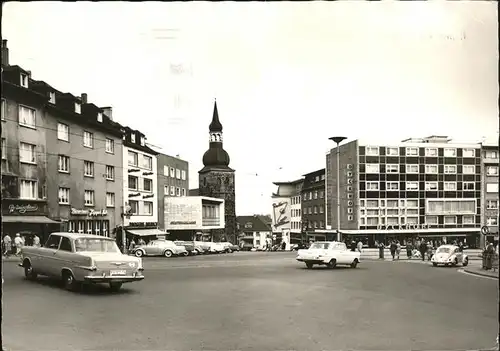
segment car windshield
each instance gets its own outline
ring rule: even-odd
[[[75,247],[77,252],[110,252],[114,253],[119,252],[119,250],[115,242],[110,240],[101,239],[87,238],[80,238],[75,240]]]
[[[451,249],[448,247],[441,247],[440,249],[439,247],[436,253],[450,253]]]
[[[330,244],[328,243],[313,243],[310,248],[313,249],[328,249],[330,246]]]

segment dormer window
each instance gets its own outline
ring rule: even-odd
[[[80,114],[81,114],[81,104],[77,102],[76,101],[74,105],[75,113]]]
[[[140,143],[143,147],[145,144],[145,139],[142,135],[140,139]]]
[[[28,88],[28,75],[23,73],[21,73],[20,76],[20,85],[25,88]]]
[[[131,137],[131,142],[134,143],[136,142],[136,138],[135,134],[132,134]]]
[[[56,102],[56,96],[55,92],[49,92],[49,102],[53,104],[57,103]]]
[[[98,112],[97,115],[97,121],[102,123],[103,121],[103,116],[102,112]]]

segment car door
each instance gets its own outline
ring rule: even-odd
[[[50,274],[54,276],[59,276],[63,267],[73,268],[72,260],[73,256],[72,250],[73,252],[71,241],[69,238],[63,236],[60,241],[59,247],[56,251],[53,256],[54,264],[50,268]]]
[[[158,242],[157,241],[153,241],[148,244],[148,255],[156,256],[161,254],[160,252],[161,248]]]
[[[55,269],[54,267],[57,266],[57,260],[55,256],[59,247],[61,239],[61,236],[52,234],[47,241],[43,249],[43,257],[40,258],[41,271],[45,274],[50,276],[54,275]]]
[[[461,264],[463,261],[463,253],[458,250],[460,249],[456,248],[454,250],[454,254],[456,255],[458,263]]]

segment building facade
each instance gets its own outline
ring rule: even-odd
[[[272,219],[272,228],[273,236],[276,236],[278,241],[285,242],[287,249],[289,249],[291,244],[297,244],[302,241],[301,232],[297,231],[292,232],[292,200],[300,196],[300,190],[302,187],[303,179],[299,179],[291,182],[278,182],[272,183],[278,187],[276,192],[272,194],[272,211],[271,215]],[[300,222],[298,219],[298,215],[296,213],[296,222]]]
[[[261,247],[266,244],[266,239],[271,237],[272,233],[271,226],[264,216],[255,215],[251,216],[237,216],[237,227],[240,247],[244,250],[249,250],[253,248],[257,248]]]
[[[488,144],[482,143],[481,148],[481,190],[481,226],[487,226],[490,234],[486,236],[481,236],[481,247],[483,247],[486,240],[489,242],[498,241],[499,231],[499,191],[498,187],[499,169],[499,152],[498,145]]]
[[[481,153],[479,144],[452,144],[447,137],[433,136],[426,138],[405,140],[397,145],[370,145],[357,140],[340,146],[340,194],[341,209],[340,224],[342,235],[346,238],[355,235],[371,247],[377,242],[396,239],[402,242],[417,237],[423,237],[436,242],[462,241],[471,247],[479,246],[479,234],[481,223]],[[328,224],[336,229],[336,149],[332,149],[327,158]]]
[[[225,229],[212,230],[212,237],[217,241],[225,241],[236,242],[236,229],[235,192],[235,171],[229,167],[230,157],[223,147],[223,140],[222,125],[219,120],[217,105],[215,101],[212,121],[209,126],[209,148],[203,156],[203,162],[204,166],[199,172],[199,187],[198,192],[200,196],[218,198],[224,200],[225,208]]]
[[[159,153],[157,156],[157,183],[158,205],[158,225],[160,229],[165,230],[165,218],[164,216],[165,210],[164,196],[175,197],[184,197],[189,195],[189,165],[187,161],[182,160],[178,157],[174,157]]]
[[[295,184],[296,189],[295,190],[295,196],[291,197],[290,201],[291,207],[291,218],[290,229],[291,235],[295,237],[299,237],[302,231],[302,202],[301,193],[303,185],[303,181],[300,181]]]
[[[326,229],[325,193],[325,169],[321,169],[304,175],[304,180],[301,193],[302,205],[302,230],[305,235],[307,235],[307,241],[317,241],[326,240],[326,235],[321,231]]]

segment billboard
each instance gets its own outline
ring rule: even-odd
[[[224,204],[222,199],[212,199],[205,197],[193,196],[191,197],[165,197],[164,202],[164,221],[166,230],[192,230],[215,229],[224,228]],[[204,211],[204,207],[212,207],[213,211]]]
[[[290,198],[286,197],[277,197],[272,199],[272,232],[281,232],[285,230],[289,231],[291,228],[291,209]]]

